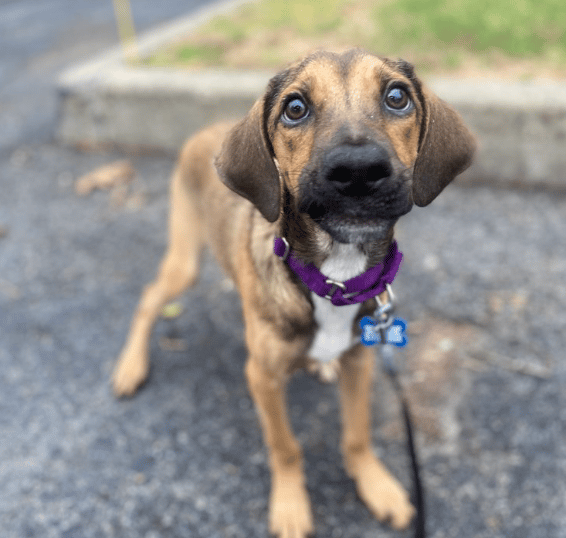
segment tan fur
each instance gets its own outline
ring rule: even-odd
[[[387,144],[405,168],[442,153],[450,153],[450,143],[443,139],[437,125],[428,128],[429,118],[423,104],[415,98],[415,110],[404,118],[391,118],[379,108],[382,80],[397,79],[409,85],[414,83],[392,62],[356,51],[340,56],[324,54],[314,56],[275,77],[265,97],[259,100],[244,120],[235,126],[222,125],[207,129],[190,139],[183,149],[172,179],[168,248],[155,281],[145,289],[133,319],[130,334],[114,371],[113,385],[116,396],[131,396],[149,374],[148,344],[153,324],[163,306],[196,280],[201,249],[205,243],[211,247],[224,270],[233,278],[241,296],[248,353],[246,376],[259,416],[269,453],[272,480],[269,517],[270,531],[284,538],[303,538],[314,530],[303,470],[302,450],[291,429],[286,409],[285,386],[292,371],[309,364],[307,355],[316,327],[309,292],[292,276],[283,262],[273,254],[273,236],[285,234],[300,257],[319,266],[328,255],[333,240],[306,215],[297,210],[298,181],[305,167],[315,165],[321,151],[330,145],[340,128],[353,142],[368,137]],[[339,384],[343,426],[341,447],[347,472],[355,480],[359,494],[376,517],[399,529],[408,526],[414,512],[405,490],[374,455],[371,448],[370,407],[373,353],[358,343],[340,356]],[[318,119],[302,129],[285,129],[278,120],[284,97],[294,91],[302,92],[306,86]],[[453,143],[462,152],[453,158],[467,163],[474,143],[455,113],[448,111]],[[372,264],[382,259],[392,238],[392,230],[379,241],[364,246]],[[428,203],[455,174],[438,182],[437,193],[425,184],[413,186]],[[372,311],[376,303],[373,299],[360,306],[359,316]],[[418,143],[422,138],[443,145],[435,149]],[[290,199],[283,200],[285,188]],[[214,166],[215,158],[222,182]],[[427,93],[428,101],[437,99]]]

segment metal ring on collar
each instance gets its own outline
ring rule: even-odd
[[[332,300],[334,294],[339,287],[342,291],[346,291],[346,286],[342,282],[331,280],[333,279],[326,279],[324,283],[328,284],[332,286],[328,293],[323,297],[329,300]]]
[[[282,258],[285,262],[286,261],[289,255],[290,251],[290,245],[288,241],[283,237],[281,237],[282,241],[284,242],[285,248],[284,254],[283,254]]]

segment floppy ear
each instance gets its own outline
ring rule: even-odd
[[[230,130],[216,159],[216,168],[223,183],[238,194],[252,202],[269,222],[274,222],[279,217],[280,193],[279,174],[268,146],[264,125],[264,110],[266,98],[264,97],[256,102],[246,117]]]
[[[416,205],[425,206],[432,202],[437,195],[459,174],[470,166],[476,147],[476,141],[474,137],[464,124],[460,116],[453,108],[423,87],[423,98],[424,118],[423,122],[424,136],[421,134],[421,144],[414,168],[412,188],[413,200]]]

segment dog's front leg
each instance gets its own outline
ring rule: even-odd
[[[271,471],[271,489],[269,511],[269,524],[270,532],[282,538],[303,538],[313,532],[313,525],[309,497],[306,489],[301,448],[292,431],[287,414],[285,393],[286,381],[284,377],[280,377],[267,372],[260,359],[251,354],[246,366],[246,372],[249,388],[261,421],[265,441],[268,446]]]
[[[341,358],[340,383],[340,393],[342,409],[342,451],[347,472],[355,481],[359,495],[369,508],[380,521],[389,521],[394,528],[403,529],[409,524],[414,514],[414,510],[403,487],[389,472],[374,454],[371,445],[371,392],[373,384],[373,371],[374,355],[373,348],[368,348],[359,344]]]
[[[156,279],[143,292],[133,319],[127,341],[115,367],[112,380],[114,391],[117,396],[131,396],[146,379],[149,369],[149,342],[152,328],[163,306],[183,292],[186,288],[194,283],[198,275],[199,261],[202,241],[197,210],[186,186],[183,182],[183,177],[179,169],[174,173],[170,189],[169,240],[167,252],[163,259]]]

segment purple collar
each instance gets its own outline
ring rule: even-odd
[[[320,296],[328,299],[336,306],[351,305],[363,302],[380,294],[386,289],[386,285],[392,283],[399,268],[402,258],[402,253],[398,250],[396,241],[392,241],[388,253],[383,261],[365,272],[344,282],[338,282],[328,278],[320,272],[318,268],[311,263],[305,264],[295,256],[291,250],[287,241],[283,238],[275,237],[274,250],[276,255],[282,258],[310,290]]]

